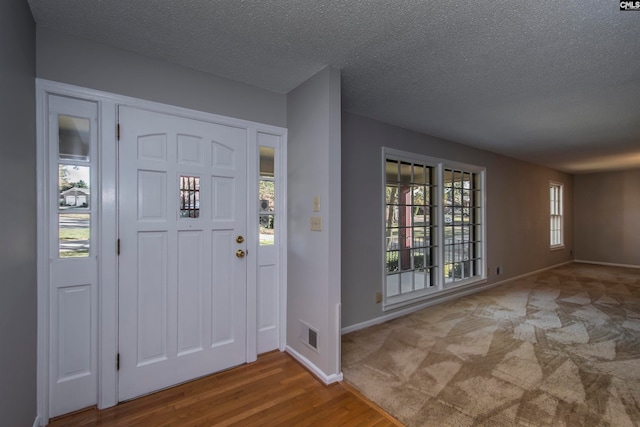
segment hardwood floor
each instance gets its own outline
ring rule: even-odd
[[[257,362],[206,377],[100,411],[91,409],[53,420],[48,426],[60,427],[100,426],[104,427],[225,426],[402,426],[398,422],[355,392],[341,384],[325,386],[314,377],[286,353],[273,352],[260,356]]]

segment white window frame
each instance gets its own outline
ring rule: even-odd
[[[418,302],[438,297],[448,293],[476,286],[487,281],[486,253],[486,168],[482,167],[418,154],[386,147],[382,147],[381,203],[382,229],[381,235],[383,248],[381,257],[382,291],[383,298],[382,305],[383,311],[391,310]],[[436,199],[435,216],[431,223],[435,228],[434,267],[436,271],[433,286],[406,294],[395,295],[391,296],[387,295],[387,276],[386,265],[387,261],[386,234],[386,163],[388,159],[421,164],[435,169],[436,178],[435,195]],[[477,274],[467,279],[446,283],[444,275],[444,215],[444,169],[451,169],[474,173],[479,176],[479,195],[478,199],[479,211],[478,215],[480,224],[476,226],[479,239],[477,249],[480,253],[478,257]]]
[[[555,250],[564,248],[564,223],[563,202],[564,184],[559,182],[550,181],[549,186],[549,192],[550,196],[549,200],[550,204],[550,249]]]

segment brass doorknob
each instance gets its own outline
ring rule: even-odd
[[[236,251],[236,257],[241,258],[243,258],[245,256],[245,252],[242,250],[240,249]]]
[[[244,242],[244,240],[243,236],[240,235],[236,237],[236,241],[239,245],[240,244]]]

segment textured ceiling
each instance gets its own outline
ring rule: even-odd
[[[499,0],[495,1],[383,0],[28,0],[37,24],[285,94],[327,65],[342,69],[343,108],[348,111],[435,136],[575,173],[640,167],[640,11],[620,11],[618,0]]]

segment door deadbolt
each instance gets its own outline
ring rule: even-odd
[[[240,235],[236,237],[236,241],[239,245],[240,244],[244,242],[244,240],[243,236]]]
[[[241,258],[243,258],[245,256],[245,252],[242,250],[240,249],[236,251],[236,257]]]

